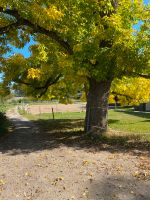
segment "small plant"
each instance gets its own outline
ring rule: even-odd
[[[6,109],[6,105],[4,104],[0,104],[0,111],[1,113],[5,113]]]
[[[0,136],[4,135],[7,131],[8,125],[9,125],[8,122],[7,118],[3,112],[0,112]]]
[[[6,133],[7,133],[8,128],[9,124],[8,120],[5,114],[5,113],[7,109],[8,108],[6,104],[1,102],[0,105],[0,137]]]

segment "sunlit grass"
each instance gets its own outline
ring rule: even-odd
[[[148,134],[150,135],[150,113],[139,112],[129,111],[110,110],[109,113],[109,124],[110,128],[117,130],[134,133],[139,134],[141,133]]]
[[[137,138],[143,139],[150,140],[150,113],[135,112],[131,111],[110,110],[109,111],[109,122],[108,120],[109,128],[109,135],[111,136],[115,134],[117,136],[133,136]],[[65,112],[63,113],[54,113],[54,121],[52,113],[46,113],[35,115],[28,114],[24,114],[28,119],[37,121],[43,121],[43,126],[45,126],[48,130],[49,126],[51,128],[57,128],[59,129],[60,124],[61,124],[60,130],[62,127],[62,123],[61,123],[59,123],[65,121],[63,129],[66,125],[70,124],[69,128],[71,132],[71,125],[73,130],[74,128],[78,129],[83,130],[84,124],[85,112]],[[76,128],[75,125],[72,126],[73,122],[77,121],[78,119],[81,122],[76,124]]]

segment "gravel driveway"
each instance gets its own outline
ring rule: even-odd
[[[122,151],[113,151],[104,148],[103,150],[96,151],[92,148],[87,148],[79,144],[73,143],[66,145],[58,140],[53,133],[50,135],[46,135],[31,122],[19,115],[15,109],[13,109],[6,114],[14,125],[13,132],[0,140],[0,200],[81,200],[79,199],[97,200],[150,200],[150,179],[148,175],[150,171],[149,164],[149,155],[136,152]]]

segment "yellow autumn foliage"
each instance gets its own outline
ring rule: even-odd
[[[30,79],[40,79],[41,77],[41,71],[39,69],[31,68],[29,70],[28,68],[28,73],[27,78]]]
[[[109,103],[115,103],[114,97],[115,96],[111,94],[109,97]]]
[[[52,5],[47,9],[46,10],[46,11],[49,17],[53,20],[61,20],[64,15],[61,11],[58,10],[56,6]]]
[[[112,92],[115,92],[116,94],[119,98],[119,102],[123,105],[138,105],[141,103],[145,103],[150,101],[150,80],[141,77],[135,78],[129,78],[125,77],[121,80],[115,80],[112,86]],[[113,98],[113,95],[112,94],[110,100],[114,99]]]

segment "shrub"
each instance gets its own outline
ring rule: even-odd
[[[1,113],[5,113],[6,109],[6,105],[4,104],[0,104],[0,111]]]
[[[3,112],[0,112],[0,137],[6,133],[8,129],[8,124],[9,126],[7,118]]]

